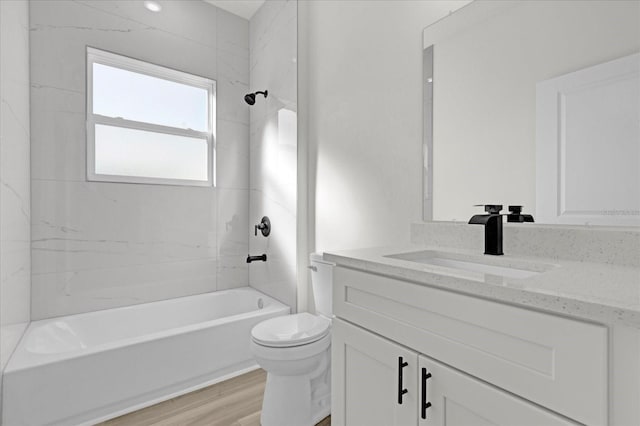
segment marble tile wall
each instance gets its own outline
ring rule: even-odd
[[[7,362],[30,320],[30,224],[31,206],[30,202],[29,155],[30,148],[29,139],[29,30],[28,2],[24,1],[0,2],[0,373],[4,368]]]
[[[248,269],[244,262],[248,247],[247,235],[249,187],[249,111],[242,99],[249,87],[249,22],[201,1],[162,1],[162,13],[152,13],[143,7],[142,2],[86,0],[68,1],[32,0],[30,4],[31,66],[32,208],[32,320],[115,307],[248,285]],[[217,80],[216,173],[216,188],[90,182],[86,181],[85,96],[85,46],[102,49]]]
[[[297,145],[297,2],[293,0],[272,0],[265,3],[250,20],[250,91],[269,90],[268,99],[258,97],[255,104],[250,110],[250,178],[249,217],[251,229],[265,215],[271,219],[272,234],[268,237],[249,235],[250,252],[255,255],[266,253],[269,261],[251,263],[249,271],[250,285],[287,304],[296,310],[296,215]]]

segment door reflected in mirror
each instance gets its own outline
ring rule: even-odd
[[[535,215],[537,222],[604,225],[640,225],[640,87],[639,60],[631,56],[640,52],[640,1],[535,1],[475,1],[425,29],[423,34],[424,60],[424,220],[467,220],[477,211],[472,205],[489,203],[525,205],[523,212]],[[596,73],[592,80],[580,83],[580,72],[627,57],[627,65],[609,75]],[[576,80],[556,89],[552,104],[540,105],[543,88],[555,79]],[[551,110],[559,118],[555,122],[542,114]]]

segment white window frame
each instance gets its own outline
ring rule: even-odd
[[[87,150],[87,181],[127,183],[193,186],[215,186],[214,173],[215,148],[216,84],[215,80],[202,77],[94,48],[87,46],[87,81],[86,114]],[[104,116],[93,112],[93,63],[110,66],[207,90],[208,94],[208,132],[177,128],[132,120]],[[193,137],[207,140],[207,181],[150,177],[97,174],[95,170],[95,128],[97,124],[189,137]]]

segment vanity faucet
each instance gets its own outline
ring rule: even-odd
[[[489,214],[473,215],[468,223],[484,225],[485,229],[485,249],[484,254],[491,255],[503,255],[503,223],[501,211],[503,207],[502,205],[493,204],[484,205],[485,211]]]
[[[507,216],[507,222],[516,222],[520,223],[525,222],[534,222],[533,216],[529,214],[522,214],[522,205],[508,205],[509,213]]]
[[[503,255],[503,223],[501,211],[504,206],[495,204],[484,205],[485,211],[489,214],[472,216],[468,223],[471,224],[480,224],[485,226],[485,250],[484,254],[491,255]],[[520,223],[525,222],[534,222],[533,216],[529,214],[522,214],[522,206],[518,205],[509,205],[509,214],[507,214],[507,221]]]

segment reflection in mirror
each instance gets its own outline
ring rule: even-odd
[[[433,118],[433,45],[423,49],[423,153],[423,218],[426,222],[432,220],[433,204],[432,192],[433,186],[433,166],[432,162],[433,134],[432,130]]]
[[[640,225],[640,124],[640,54],[635,54],[586,68],[538,83],[536,87],[536,188],[537,218],[546,222],[574,224],[587,221],[594,224],[611,225]]]
[[[640,49],[640,1],[487,1],[473,2],[424,30],[423,46],[433,50],[433,65],[424,73],[435,75],[432,92],[425,90],[425,158],[433,165],[425,167],[425,219],[466,221],[478,211],[472,205],[489,203],[525,205],[523,212],[539,216],[546,223],[629,225],[640,224],[640,141],[638,60],[617,77],[625,81],[619,84],[600,84],[611,80],[601,76],[583,86],[571,83],[553,94],[560,118],[550,128],[547,120],[535,112],[542,95],[538,91],[548,80],[582,78],[574,74],[638,53]],[[538,149],[542,133],[554,135],[549,146],[554,159]],[[540,215],[542,195],[556,199],[553,212]],[[433,94],[432,121],[427,116],[427,98]],[[427,181],[432,185],[432,204],[428,203]],[[588,107],[580,100],[588,100],[599,109]],[[555,161],[556,167],[542,166],[547,161]]]

